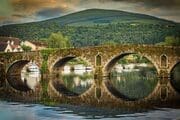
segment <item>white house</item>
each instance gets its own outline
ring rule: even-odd
[[[23,51],[20,45],[20,39],[12,37],[0,37],[0,52],[19,52]]]
[[[22,44],[20,45],[23,45],[31,47],[31,51],[41,50],[46,48],[47,45],[43,42],[33,41],[24,41],[20,43]]]

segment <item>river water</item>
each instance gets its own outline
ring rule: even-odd
[[[84,106],[80,106],[62,105],[57,107],[53,107],[45,106],[37,104],[26,104],[10,102],[5,102],[1,101],[0,104],[0,120],[62,120],[76,120],[91,119],[95,119],[116,120],[180,120],[180,109],[161,108],[159,109],[144,111],[131,111],[119,109],[117,110],[110,109],[112,110],[105,109],[95,108]]]
[[[86,106],[82,106],[62,105],[54,107],[51,107],[38,104],[27,104],[11,102],[0,101],[0,120],[57,120],[61,119],[66,120],[94,119],[119,120],[176,120],[180,120],[180,109],[163,108],[159,108],[152,110],[141,110],[131,111],[123,109],[103,109],[90,107]],[[156,74],[153,69],[149,68],[144,69],[136,67],[136,69],[118,69],[121,68],[117,66],[112,71],[110,80],[115,89],[116,89],[127,97],[135,99],[142,98],[146,96],[152,92],[157,83],[157,79]],[[93,75],[91,70],[79,69],[75,68],[72,72],[70,69],[64,69],[61,76],[58,79],[65,85],[67,89],[78,94],[82,94],[84,92],[88,90],[93,82]],[[32,89],[34,89],[40,80],[40,75],[35,73],[22,73],[22,80],[26,80],[28,86]]]

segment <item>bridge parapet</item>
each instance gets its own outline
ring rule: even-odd
[[[3,63],[6,67],[7,68],[12,64],[17,61],[25,60],[32,61],[36,61],[36,62],[40,67],[42,59],[41,56],[40,52],[17,52],[15,53],[0,53],[0,59],[1,63]]]
[[[95,82],[89,91],[84,94],[77,96],[73,97],[64,97],[63,99],[73,100],[72,99],[76,100],[80,99],[86,103],[91,103],[96,102],[97,104],[101,104],[105,103],[108,104],[112,101],[116,101],[118,105],[126,104],[132,106],[136,104],[146,103],[157,100],[162,101],[175,100],[180,99],[180,96],[178,92],[176,92],[170,82],[170,75],[172,70],[176,64],[180,63],[180,47],[164,46],[142,45],[115,45],[111,46],[100,46],[92,47],[78,48],[62,49],[54,50],[54,52],[50,53],[47,60],[48,64],[48,68],[51,72],[54,68],[62,67],[65,63],[74,58],[80,58],[84,60],[90,64],[93,68]],[[160,80],[157,86],[151,95],[147,97],[142,100],[134,102],[135,101],[130,101],[119,98],[113,95],[109,89],[112,86],[107,87],[108,81],[104,81],[104,77],[108,77],[111,70],[117,62],[120,59],[125,56],[130,54],[137,54],[145,57],[152,62],[156,69]],[[0,69],[1,73],[6,74],[9,68],[11,68],[14,63],[19,63],[16,61],[24,61],[25,65],[25,60],[28,61],[35,60],[40,67],[44,59],[41,51],[37,52],[15,53],[0,53]],[[49,84],[49,90],[51,97],[56,97],[59,101],[62,96],[59,92],[54,89],[52,84]],[[92,100],[85,100],[86,97],[90,97]],[[12,68],[14,69],[17,68],[18,65]],[[4,75],[0,75],[0,78]]]

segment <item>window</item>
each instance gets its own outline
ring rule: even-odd
[[[101,66],[101,56],[98,54],[96,57],[96,66]]]
[[[167,61],[168,63],[167,59],[167,56],[165,55],[161,55],[161,67],[167,67]]]

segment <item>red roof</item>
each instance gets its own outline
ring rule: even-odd
[[[19,45],[10,45],[13,50],[19,47]]]
[[[20,45],[20,39],[19,38],[11,37],[0,37],[0,42],[3,43],[1,42],[7,43],[8,41],[12,42],[13,40],[14,44],[15,45]]]

